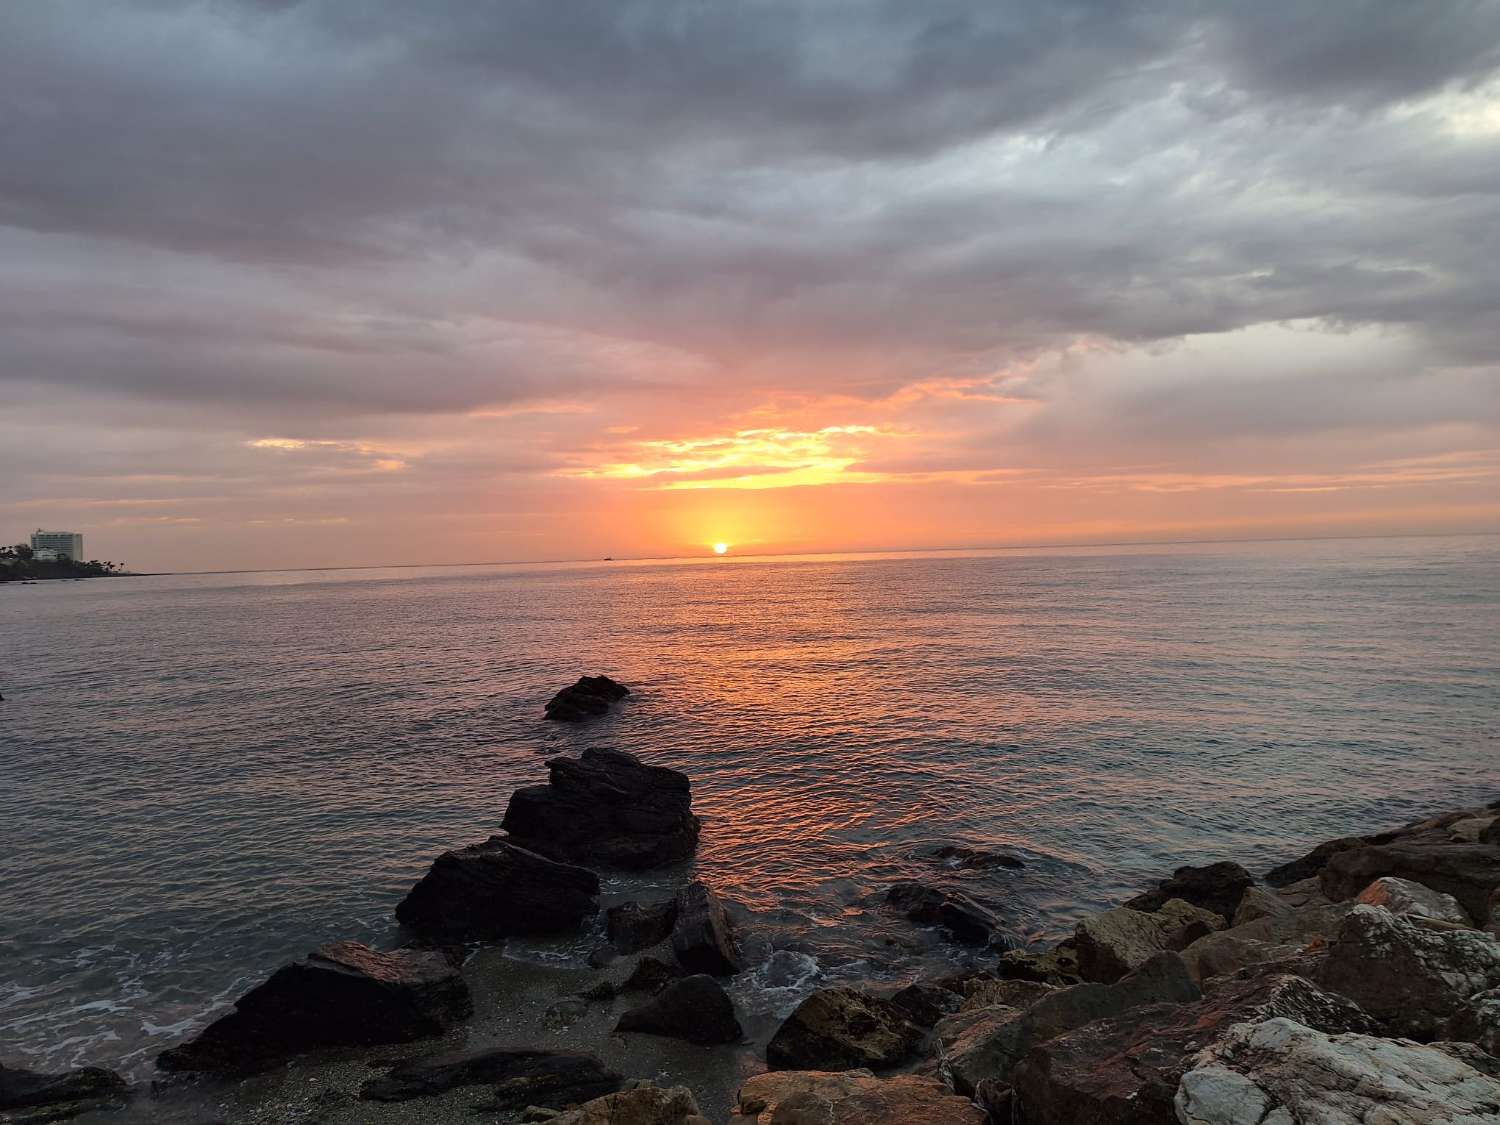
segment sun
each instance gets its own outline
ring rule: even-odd
[[[729,544],[721,542],[712,544],[712,549],[716,555],[725,555],[729,548]]]

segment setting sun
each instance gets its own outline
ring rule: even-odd
[[[725,555],[729,548],[729,544],[720,542],[712,545],[712,549],[716,555]]]

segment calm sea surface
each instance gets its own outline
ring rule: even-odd
[[[1322,838],[1500,794],[1500,539],[1477,537],[924,555],[172,576],[0,588],[0,1059],[54,1067],[89,1061],[147,1075],[150,1060],[283,961],[333,938],[397,942],[390,911],[436,853],[493,832],[512,788],[544,779],[546,757],[610,744],[689,773],[705,826],[696,872],[755,911],[764,961],[736,985],[741,1004],[786,1007],[819,980],[899,977],[950,953],[945,945],[876,909],[880,891],[898,877],[934,877],[992,904],[1022,941],[1056,935],[1074,918],[1180,863],[1234,857],[1257,869],[1290,857]],[[582,672],[610,672],[637,691],[611,718],[572,729],[541,722],[541,703]],[[936,841],[1009,849],[1027,861],[1024,870],[944,871],[914,852]],[[581,961],[587,938],[514,948],[518,960]],[[687,876],[682,871],[610,883],[611,898],[663,892]]]

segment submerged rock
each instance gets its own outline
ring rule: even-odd
[[[1184,948],[1198,938],[1223,927],[1224,921],[1220,915],[1174,899],[1164,903],[1156,912],[1148,913],[1125,907],[1116,908],[1085,917],[1076,925],[1074,938],[1080,974],[1085,980],[1106,983],[1112,982],[1139,967],[1157,953]]]
[[[92,1110],[113,1108],[124,1104],[128,1095],[127,1082],[114,1071],[96,1067],[87,1067],[51,1074],[0,1065],[0,1121],[60,1121]]]
[[[660,1088],[650,1084],[641,1084],[634,1087],[591,1100],[575,1108],[547,1118],[549,1125],[712,1125],[701,1113],[691,1091],[685,1087]]]
[[[574,684],[557,692],[545,706],[545,718],[554,721],[576,722],[608,713],[611,704],[630,694],[629,688],[605,675],[582,677]]]
[[[1011,854],[978,849],[959,845],[947,844],[925,847],[915,854],[938,862],[947,867],[962,869],[985,869],[996,867],[1015,869],[1025,868],[1024,860]]]
[[[1232,919],[1243,895],[1254,883],[1254,877],[1239,864],[1227,860],[1202,867],[1186,866],[1177,868],[1169,879],[1163,881],[1154,889],[1129,900],[1122,905],[1128,908],[1145,912],[1157,912],[1168,902],[1175,899],[1219,915],[1226,924]]]
[[[891,886],[884,900],[887,906],[913,921],[942,928],[956,940],[967,944],[984,945],[995,939],[1000,927],[998,919],[989,911],[961,893],[943,890],[914,881],[903,881]]]
[[[680,1039],[702,1045],[739,1042],[744,1036],[735,1014],[734,1005],[725,991],[712,976],[697,974],[669,982],[649,1001],[622,1014],[615,1027],[615,1032],[637,1032]]]
[[[675,902],[676,916],[671,933],[672,949],[679,963],[688,970],[713,976],[726,976],[738,973],[741,967],[734,926],[718,896],[703,882],[695,881],[680,891]]]
[[[678,908],[675,899],[649,903],[627,902],[610,908],[606,914],[606,935],[611,945],[617,952],[625,954],[637,952],[663,941],[670,936],[677,918]]]
[[[235,1002],[235,1010],[211,1024],[192,1041],[161,1053],[156,1061],[162,1070],[245,1073],[268,1068],[293,1056],[321,1048],[404,1043],[436,1035],[473,1012],[469,992],[453,963],[440,952],[405,950],[383,953],[357,943],[341,942],[320,948],[302,961],[285,966]]]
[[[579,758],[560,757],[549,760],[549,783],[517,789],[512,795],[501,825],[515,844],[555,860],[641,870],[679,862],[691,856],[697,845],[701,822],[691,811],[691,785],[687,776],[675,770],[643,764],[637,757],[620,751],[596,748],[585,750]]]
[[[742,1087],[730,1119],[762,1125],[984,1125],[985,1113],[965,1098],[956,1096],[932,1078],[904,1075],[881,1079],[864,1069],[852,1069],[839,1073],[816,1071],[777,1071],[751,1077]]]
[[[625,1080],[593,1055],[576,1052],[524,1050],[482,1050],[419,1059],[396,1065],[386,1076],[369,1080],[360,1088],[361,1099],[391,1102],[436,1095],[458,1087],[482,1085],[490,1087],[494,1099],[486,1108],[515,1111],[532,1105],[559,1108],[616,1092]]]
[[[555,861],[495,836],[485,842],[442,853],[396,908],[396,919],[409,928],[428,937],[462,941],[571,930],[597,911],[598,877],[588,870]]]
[[[1237,1025],[1195,1057],[1192,1068],[1183,1075],[1174,1099],[1178,1120],[1186,1125],[1240,1125],[1247,1122],[1287,1125],[1297,1122],[1317,1122],[1321,1125],[1366,1125],[1373,1122],[1467,1125],[1500,1119],[1500,1081],[1469,1065],[1463,1057],[1438,1048],[1356,1034],[1329,1035],[1284,1018]]]
[[[902,1008],[891,1001],[849,988],[819,989],[804,999],[776,1031],[766,1048],[766,1061],[771,1070],[842,1070],[865,1067],[878,1069],[897,1065],[913,1053],[923,1038],[923,1030],[908,1019]]]

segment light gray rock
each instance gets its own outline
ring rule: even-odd
[[[1074,930],[1080,973],[1087,982],[1111,983],[1139,967],[1156,953],[1183,948],[1199,937],[1224,928],[1224,919],[1215,913],[1173,898],[1151,913],[1124,907],[1116,908],[1083,918]]]
[[[1467,913],[1454,897],[1409,880],[1393,877],[1383,877],[1374,881],[1357,896],[1356,902],[1385,909],[1396,915],[1411,915],[1450,922],[1466,927],[1472,924]]]
[[[1447,826],[1450,838],[1456,842],[1469,843],[1487,842],[1483,840],[1486,831],[1497,819],[1494,813],[1485,815],[1465,818],[1454,822]]]
[[[1176,1115],[1181,1125],[1293,1125],[1312,1121],[1320,1125],[1494,1125],[1500,1116],[1500,1082],[1438,1047],[1355,1034],[1329,1035],[1284,1018],[1234,1025],[1223,1037],[1200,1052],[1180,1081],[1175,1098]]]

